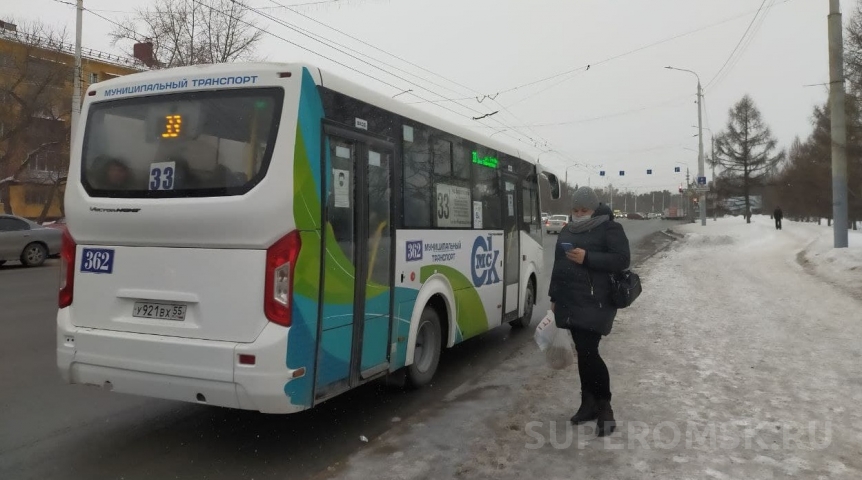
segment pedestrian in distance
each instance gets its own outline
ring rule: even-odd
[[[782,229],[782,225],[783,213],[780,207],[781,206],[777,206],[773,213],[773,217],[775,221],[775,226],[777,230],[781,230]]]
[[[611,301],[611,274],[625,270],[630,265],[630,245],[622,226],[614,220],[613,212],[606,206],[599,203],[596,193],[590,187],[581,187],[572,195],[572,219],[560,233],[555,249],[555,259],[550,284],[549,294],[557,326],[570,330],[576,349],[581,391],[581,405],[571,420],[574,425],[596,420],[598,436],[610,435],[616,427],[611,401],[610,379],[608,368],[599,353],[600,340],[611,332],[616,310]]]

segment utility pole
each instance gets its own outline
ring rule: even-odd
[[[683,193],[680,194],[680,199],[682,203],[683,199],[683,196],[685,196],[685,209],[686,217],[693,220],[691,211],[690,204],[691,203],[689,198],[687,198],[691,187],[690,178],[690,172],[687,166],[686,177],[686,187]]]
[[[703,96],[702,89],[699,77],[698,78],[697,90],[698,100],[698,134],[699,140],[698,163],[698,177],[701,178],[705,176],[704,167],[703,142],[702,112]],[[701,191],[699,198],[699,205],[701,225],[706,227],[706,205],[705,192]],[[699,182],[697,187],[700,187]]]
[[[716,184],[715,167],[716,163],[715,154],[715,140],[713,135],[711,135],[712,157],[712,170],[713,190],[715,190]],[[713,199],[713,220],[717,222],[717,191],[712,191]]]
[[[71,124],[71,132],[72,142],[74,142],[75,137],[80,116],[81,106],[82,67],[81,51],[82,33],[83,0],[77,0],[76,17],[76,38],[74,68],[73,91],[72,103]]]
[[[840,12],[840,0],[830,0],[830,11],[828,19],[830,86],[831,139],[833,210],[833,230],[834,248],[848,248],[848,205],[847,182],[846,135],[845,89],[844,85],[842,16]]]

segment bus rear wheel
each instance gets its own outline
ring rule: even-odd
[[[525,294],[524,307],[524,315],[517,319],[509,322],[510,326],[514,328],[525,328],[530,325],[532,318],[535,299],[535,288],[532,282],[527,285],[527,290]]]
[[[426,307],[421,315],[415,338],[414,354],[413,363],[407,367],[407,383],[414,388],[421,387],[430,383],[438,367],[442,348],[442,333],[439,315],[434,308]]]

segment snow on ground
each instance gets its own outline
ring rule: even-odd
[[[862,268],[858,255],[859,237],[854,233],[853,248],[834,252],[822,247],[828,229],[785,221],[783,231],[775,231],[768,217],[755,217],[749,226],[737,217],[682,226],[677,231],[686,236],[639,268],[646,290],[633,307],[619,312],[613,333],[602,342],[602,353],[609,365],[619,430],[610,439],[596,439],[591,424],[576,429],[566,423],[577,407],[579,392],[577,368],[554,372],[543,365],[543,357],[531,343],[491,373],[452,392],[445,401],[396,426],[330,472],[328,477],[344,479],[387,478],[409,479],[428,478],[562,479],[581,478],[634,479],[745,479],[758,478],[862,479],[862,361],[862,300],[832,283]],[[800,251],[808,261],[800,264]]]

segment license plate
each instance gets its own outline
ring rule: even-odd
[[[186,313],[186,305],[175,304],[171,303],[137,302],[134,305],[132,315],[135,317],[153,319],[183,321]]]

